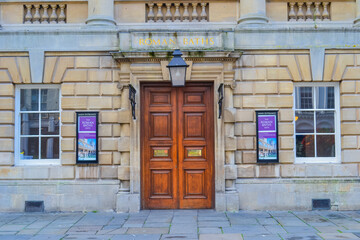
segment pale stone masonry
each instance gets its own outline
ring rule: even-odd
[[[330,199],[334,210],[359,210],[360,132],[360,32],[359,24],[360,1],[329,1],[330,20],[323,20],[289,21],[290,1],[230,0],[222,2],[208,1],[207,22],[201,22],[201,6],[197,9],[200,21],[186,22],[181,16],[181,21],[147,23],[146,1],[83,0],[75,1],[58,1],[57,4],[65,4],[66,24],[24,24],[28,1],[0,1],[0,211],[24,211],[25,201],[44,201],[46,211],[70,211],[113,210],[121,212],[138,211],[141,206],[141,169],[140,122],[141,114],[140,82],[169,82],[168,64],[173,49],[179,46],[189,67],[186,78],[188,82],[212,82],[214,86],[214,111],[216,116],[214,126],[209,126],[215,132],[215,206],[217,211],[312,209],[311,199]],[[341,138],[335,141],[340,149],[339,162],[318,161],[313,163],[301,163],[296,159],[295,118],[295,87],[305,83],[312,84],[321,83],[338,84],[339,114],[334,117],[339,126],[336,130]],[[46,86],[59,87],[60,125],[60,150],[58,164],[19,164],[18,153],[20,124],[17,94],[19,87]],[[95,165],[76,165],[76,112],[94,111],[99,113],[98,145],[99,149],[99,163]],[[279,164],[258,164],[256,152],[256,110],[278,110]],[[223,82],[225,95],[222,118],[218,118],[217,89]],[[137,89],[135,111],[136,119],[133,119],[129,99],[129,83]],[[48,6],[51,2],[32,1],[30,5]],[[180,13],[184,14],[184,4],[180,2]],[[46,17],[39,17],[39,23],[46,22]],[[35,9],[31,18],[38,19]],[[178,41],[178,46],[171,45],[171,41]],[[173,15],[176,8],[173,4],[171,9]],[[43,6],[38,13],[43,16]]]

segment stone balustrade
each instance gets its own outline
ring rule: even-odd
[[[66,22],[66,4],[46,3],[43,3],[39,4],[25,4],[24,7],[24,18],[23,23],[26,24],[65,24]]]
[[[329,11],[331,2],[317,2],[319,1],[313,2],[309,1],[303,2],[299,1],[297,2],[288,2],[288,21],[292,22],[299,21],[297,22],[304,21],[329,21],[331,20],[331,16]]]
[[[177,2],[173,3],[146,3],[146,22],[150,23],[169,22],[209,22],[209,3],[201,2]]]

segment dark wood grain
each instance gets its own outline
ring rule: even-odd
[[[173,88],[169,85],[156,83],[143,83],[141,87],[141,188],[142,209],[169,209],[214,208],[214,133],[213,90],[211,83],[187,83],[187,87]]]

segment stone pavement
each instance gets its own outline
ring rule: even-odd
[[[298,212],[286,211],[241,211],[237,213],[228,212],[224,213],[211,210],[144,210],[139,213],[123,214],[98,212],[84,213],[0,213],[0,240],[75,240],[80,239],[103,240],[180,240],[189,239],[212,240],[259,240],[263,239],[270,240],[280,239],[287,240],[321,240],[360,239],[360,211],[345,211],[341,212],[325,211]]]

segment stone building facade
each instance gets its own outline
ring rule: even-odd
[[[114,0],[34,1],[0,0],[0,211],[24,211],[25,201],[44,201],[45,211],[84,211],[113,209],[120,212],[137,211],[144,208],[143,159],[144,151],[142,141],[144,125],[141,121],[144,115],[141,85],[152,81],[169,87],[170,80],[167,66],[174,49],[180,48],[188,65],[186,80],[188,84],[204,82],[212,84],[213,114],[213,126],[205,126],[213,131],[213,182],[208,185],[213,189],[212,208],[220,211],[255,210],[308,210],[312,208],[312,199],[330,199],[332,210],[352,210],[360,208],[360,69],[360,0],[306,1],[259,0],[195,1],[167,1],[161,2]],[[99,113],[98,144],[99,150],[99,164],[76,164],[76,112],[94,111]],[[279,163],[257,164],[256,121],[256,110],[278,110]],[[129,100],[129,83],[137,90],[134,120]],[[224,83],[224,102],[220,119],[217,88]]]

